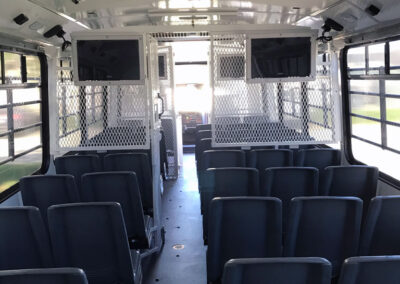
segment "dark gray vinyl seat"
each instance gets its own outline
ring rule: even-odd
[[[251,168],[241,168],[215,168],[207,169],[203,187],[201,190],[201,203],[203,215],[203,237],[206,243],[208,227],[208,206],[212,199],[216,197],[252,196],[259,196],[259,183],[258,170]]]
[[[211,124],[200,124],[196,126],[196,132],[204,130],[211,130]]]
[[[212,132],[211,134],[211,130],[201,130],[197,132],[196,133],[195,155],[196,161],[197,161],[201,155],[200,151],[201,149],[200,143],[201,139],[210,138],[211,138]]]
[[[357,254],[362,214],[362,200],[355,197],[298,197],[291,200],[288,228],[285,235],[284,255],[288,257],[322,257],[327,259],[332,263],[333,277],[337,277],[339,273],[341,265],[346,258],[358,255]]]
[[[339,282],[337,283],[341,284],[400,284],[400,256],[362,256],[360,257],[353,257],[346,260],[343,265]]]
[[[302,149],[297,152],[295,160],[296,161],[295,166],[306,167],[314,167],[318,169],[320,174],[320,186],[322,186],[323,176],[325,168],[331,166],[339,166],[341,163],[341,154],[340,150],[332,149]]]
[[[102,173],[93,173],[82,175],[82,185],[81,194],[83,202],[116,202],[120,204],[123,212],[127,234],[130,243],[130,247],[134,249],[146,249],[150,247],[152,238],[152,234],[150,232],[152,225],[152,218],[144,214],[140,194],[139,185],[135,173],[131,172],[104,172]]]
[[[246,167],[245,153],[240,150],[209,150],[202,153],[202,167],[199,169],[204,171],[210,168],[234,167]]]
[[[221,280],[225,263],[230,259],[241,258],[253,258],[278,257],[282,255],[281,201],[276,198],[254,197],[226,197],[224,198],[215,198],[210,202],[208,246],[207,257],[207,276],[208,282],[217,283]]]
[[[288,167],[293,166],[293,153],[291,150],[283,149],[273,149],[269,150],[254,150],[250,151],[249,158],[247,162],[247,167],[258,168],[260,175],[260,189],[265,188],[264,172],[266,168],[277,167]]]
[[[260,193],[263,196],[270,196],[279,198],[282,202],[282,206],[283,210],[282,214],[283,218],[283,231],[286,231],[287,220],[289,213],[289,208],[290,202],[294,197],[311,196],[318,196],[318,184],[319,174],[318,169],[310,167],[280,167],[278,168],[267,168],[264,172],[264,176],[265,184]]]
[[[364,208],[364,212],[366,212],[368,208],[371,199],[376,196],[379,173],[378,168],[369,166],[357,166],[332,166],[325,169],[323,176],[322,187],[320,190],[320,195],[339,196],[353,196],[361,198],[363,200]]]
[[[372,255],[400,255],[400,200],[400,196],[380,196],[372,199],[367,213],[360,244],[360,248],[359,255],[365,256]]]
[[[28,206],[26,207],[6,207],[0,209],[0,270],[24,269],[33,268],[49,268],[54,266],[48,234],[46,230],[38,208]]]
[[[103,203],[81,203],[51,206],[48,213],[49,221],[49,228],[54,255],[56,265],[60,267],[78,267],[84,270],[90,284],[107,284],[114,283],[135,284],[134,279],[134,268],[132,264],[127,236],[121,206],[117,203],[105,202]]]
[[[228,261],[225,265],[222,284],[226,284],[297,284],[331,284],[331,266],[330,262],[322,258],[311,257],[309,258],[265,258],[235,259]]]
[[[151,163],[150,163],[148,155],[144,153],[118,153],[116,154],[109,154],[104,157],[104,167],[106,171],[128,171],[135,172],[139,186],[142,203],[145,213],[152,216],[153,202],[153,195],[152,176],[152,172],[150,167]]]
[[[96,155],[71,155],[67,156],[57,157],[54,161],[55,166],[57,174],[68,174],[74,176],[76,184],[79,190],[81,183],[81,176],[86,173],[96,172],[100,172],[102,170],[100,158]]]
[[[47,269],[32,269],[12,270],[0,271],[0,284],[62,284],[88,284],[86,276],[83,270],[76,268],[51,268]]]
[[[23,203],[26,206],[34,206],[39,208],[44,222],[47,227],[47,209],[52,205],[80,202],[80,198],[74,179],[73,175],[39,175],[35,176],[24,177],[20,181],[20,187]]]
[[[210,138],[204,138],[199,140],[198,144],[196,144],[195,153],[196,158],[196,162],[197,170],[199,171],[202,167],[202,156],[203,152],[210,150],[212,150],[212,139]]]

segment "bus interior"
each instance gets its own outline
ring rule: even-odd
[[[400,279],[400,7],[399,0],[11,0],[0,0],[0,284],[152,284],[400,284]]]

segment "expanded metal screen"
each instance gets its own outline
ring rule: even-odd
[[[160,95],[163,99],[164,103],[164,113],[161,118],[162,122],[162,128],[164,132],[166,149],[167,163],[166,176],[169,178],[174,179],[178,177],[178,158],[176,128],[176,117],[174,105],[174,78],[173,67],[174,69],[173,60],[173,56],[171,47],[159,47],[158,52],[159,56],[158,58],[163,61],[158,65],[162,64],[165,72],[160,72]]]
[[[246,34],[212,34],[211,39],[211,63],[213,84],[212,131],[213,146],[244,146],[317,144],[338,142],[340,130],[338,123],[338,93],[333,90],[330,55],[318,55],[317,77],[315,81],[299,82],[275,82],[252,83],[246,81],[245,74],[246,66],[250,61],[246,56]]]
[[[149,121],[147,91],[146,85],[80,86],[76,86],[73,81],[73,72],[70,57],[63,57],[59,59],[57,89],[57,94],[58,110],[57,114],[58,124],[58,133],[57,146],[60,151],[78,150],[149,149],[150,144],[149,137]]]

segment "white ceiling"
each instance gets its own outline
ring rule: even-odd
[[[254,0],[250,1],[234,0],[80,0],[80,4],[74,4],[72,0],[0,0],[0,32],[18,36],[28,39],[52,42],[60,42],[58,38],[47,40],[42,36],[43,32],[57,24],[61,24],[67,32],[89,29],[103,29],[133,27],[139,25],[169,26],[174,25],[237,24],[279,24],[302,25],[320,28],[324,20],[329,17],[334,19],[345,27],[345,33],[352,33],[376,26],[381,26],[387,23],[400,20],[400,0]],[[17,25],[11,20],[20,13],[24,13],[30,20],[22,26]],[[381,13],[375,17],[368,15],[365,10],[371,3],[382,9]],[[32,23],[42,27],[38,29],[32,29]]]

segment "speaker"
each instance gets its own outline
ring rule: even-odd
[[[62,26],[61,25],[57,25],[55,26],[43,34],[45,38],[50,38],[56,35],[58,37],[62,37],[65,33]]]
[[[375,16],[379,14],[381,10],[381,9],[376,6],[372,4],[371,5],[367,7],[365,11],[372,16]]]
[[[23,14],[20,14],[13,19],[13,20],[16,24],[21,25],[22,25],[28,21],[29,19],[28,17]]]

